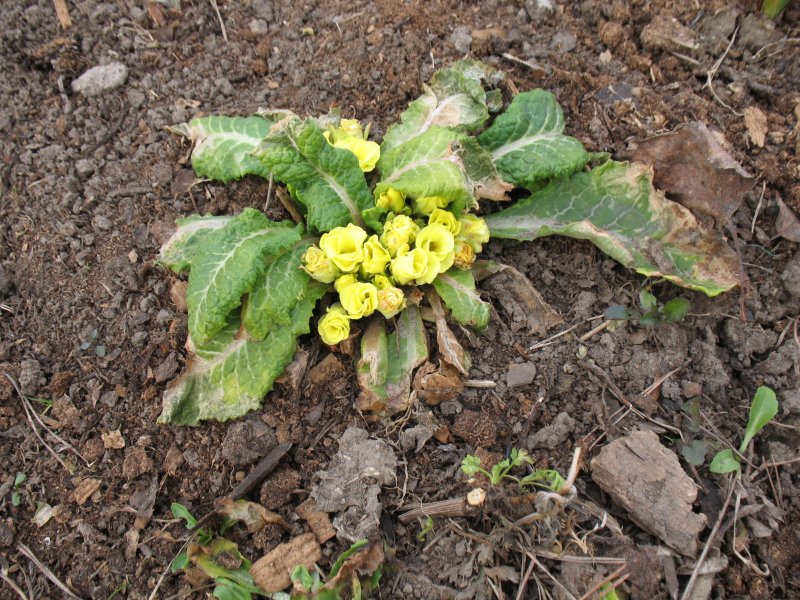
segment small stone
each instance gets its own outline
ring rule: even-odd
[[[566,442],[570,433],[574,431],[576,427],[576,422],[570,415],[565,412],[559,413],[551,424],[530,435],[527,441],[527,445],[530,450],[537,449],[552,449]]]
[[[529,19],[536,20],[541,17],[554,11],[554,6],[552,0],[526,0],[524,7]]]
[[[469,28],[461,26],[456,28],[451,35],[450,40],[453,45],[458,52],[464,54],[468,53],[470,51],[472,43],[472,38]]]
[[[529,363],[516,364],[510,367],[506,375],[506,382],[509,388],[518,387],[528,385],[533,382],[537,372],[535,364],[527,362]]]
[[[174,353],[172,353],[155,369],[154,376],[157,383],[161,383],[167,381],[172,378],[179,367],[178,361],[175,358]]]
[[[95,171],[95,166],[93,162],[88,159],[83,158],[76,161],[75,165],[76,173],[80,179],[84,180],[89,178]]]
[[[797,252],[787,263],[781,275],[784,287],[787,293],[795,300],[800,299],[800,252]]]
[[[133,335],[131,339],[131,343],[135,346],[141,346],[147,343],[148,337],[148,333],[144,331],[140,331],[142,332],[137,332]]]
[[[137,263],[139,257],[138,254],[135,249],[132,249],[128,254],[128,258],[132,265]]]
[[[111,221],[103,215],[96,215],[92,220],[92,224],[94,228],[104,231],[111,229],[112,225]]]
[[[251,32],[258,35],[263,35],[269,33],[269,25],[266,20],[254,18],[250,21],[249,26]]]
[[[169,323],[173,319],[173,314],[170,310],[166,309],[160,309],[156,315],[156,319],[158,323],[163,325]]]
[[[800,389],[793,390],[782,393],[779,399],[779,404],[783,410],[784,413],[789,414],[800,414]]]
[[[685,398],[689,399],[700,396],[702,393],[702,385],[699,383],[688,381],[681,381],[681,389],[683,394]]]
[[[577,46],[577,39],[575,35],[569,32],[564,31],[560,31],[553,35],[550,45],[552,49],[560,53],[565,53],[572,52]]]
[[[127,81],[128,75],[128,68],[122,63],[115,62],[107,65],[103,65],[92,67],[71,83],[73,91],[88,97],[97,96],[114,89],[121,87]]]

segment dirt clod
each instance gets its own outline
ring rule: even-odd
[[[248,465],[265,456],[278,442],[277,437],[273,429],[258,419],[253,418],[234,423],[228,430],[222,442],[221,454],[224,459],[237,466],[243,466]]]

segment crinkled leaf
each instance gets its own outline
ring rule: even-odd
[[[445,69],[436,72],[431,79],[430,87],[423,86],[424,92],[422,96],[410,103],[408,108],[400,117],[400,122],[389,127],[382,144],[382,153],[406,142],[423,133],[433,126],[438,126],[452,128],[462,132],[471,132],[481,127],[489,117],[489,108],[497,110],[495,94],[487,95],[483,85],[496,85],[503,77],[502,73],[477,61],[471,60],[462,60]],[[487,99],[492,106],[487,108]]]
[[[242,296],[250,291],[265,269],[267,256],[280,254],[300,239],[300,227],[287,222],[275,223],[254,209],[248,208],[221,228],[206,233],[192,260],[186,299],[188,308],[188,328],[193,342],[201,346],[207,344],[225,324],[229,313],[241,303]]]
[[[260,116],[240,117],[210,116],[194,119],[186,123],[169,128],[173,132],[189,138],[194,144],[191,158],[193,167],[198,176],[221,181],[226,183],[234,179],[238,179],[248,174],[254,174],[265,178],[269,178],[269,169],[260,161],[251,155],[253,151],[267,135],[274,122]]]
[[[262,593],[254,584],[249,571],[251,564],[240,552],[237,545],[233,542],[224,538],[216,538],[208,545],[204,545],[193,543],[188,546],[188,557],[191,563],[203,571],[205,575],[214,580],[222,579],[237,584],[240,588],[253,593]]]
[[[181,519],[185,520],[186,526],[189,529],[193,529],[197,524],[197,520],[185,506],[174,501],[171,505],[171,512],[176,519]]]
[[[385,385],[386,395],[385,401],[376,394],[359,397],[357,405],[358,409],[381,412],[386,415],[392,415],[404,410],[409,406],[411,382],[414,370],[428,358],[428,349],[424,326],[419,308],[411,304],[397,316],[396,330],[387,336],[386,341],[388,356],[388,372]]]
[[[718,452],[713,458],[709,466],[709,470],[714,473],[723,474],[739,470],[741,465],[738,459],[731,449],[725,449]]]
[[[386,383],[389,373],[389,361],[387,339],[384,324],[384,319],[376,318],[371,321],[361,338],[361,355],[356,366],[358,382],[361,392],[359,402],[372,404],[385,402],[387,398]]]
[[[203,241],[208,234],[223,227],[234,218],[233,216],[193,215],[186,218],[181,218],[176,220],[177,229],[162,247],[157,261],[177,273],[188,270],[199,249],[201,249]]]
[[[312,297],[315,301],[324,294],[327,287],[312,279],[300,268],[303,254],[313,241],[309,238],[304,238],[282,254],[269,258],[264,272],[255,283],[242,312],[242,322],[250,337],[256,340],[263,340],[269,332],[277,328],[291,326],[293,309],[306,297]]]
[[[641,164],[610,161],[587,173],[575,173],[569,179],[557,180],[509,208],[485,217],[493,237],[528,240],[555,234],[590,240],[603,251],[624,265],[648,276],[663,277],[679,285],[701,291],[712,297],[732,288],[739,282],[736,256],[718,233],[704,229],[688,210],[669,200],[652,186],[652,169]]]
[[[453,318],[460,323],[481,330],[487,326],[490,318],[490,305],[481,300],[475,286],[475,281],[471,272],[453,268],[438,276],[433,282],[437,292],[451,312]]]
[[[273,127],[264,142],[256,149],[255,154],[277,179],[291,186],[294,195],[307,211],[306,219],[309,230],[323,232],[352,223],[377,229],[385,212],[376,207],[357,158],[352,152],[332,146],[326,140],[320,127],[312,120],[302,120],[293,116],[288,116]]]
[[[265,394],[271,390],[275,379],[280,376],[295,354],[298,335],[309,332],[309,322],[318,296],[307,296],[295,306],[292,316],[292,327],[281,327],[268,333],[263,341],[253,341],[236,337],[239,326],[235,313],[231,316],[227,325],[210,343],[200,348],[189,348],[196,352],[183,375],[169,385],[164,394],[162,414],[158,421],[165,423],[196,425],[200,420],[213,419],[224,421],[241,416],[259,407]]]
[[[480,143],[490,151],[500,173],[507,180],[519,186],[528,187],[541,180],[553,177],[565,177],[582,168],[590,158],[578,139],[564,135],[564,114],[553,94],[540,89],[518,94],[505,112],[497,117],[492,125],[478,137]]]
[[[757,390],[750,408],[749,417],[744,437],[740,448],[740,452],[744,452],[755,435],[757,435],[763,428],[778,412],[778,404],[775,392],[770,388],[766,386],[760,386]]]
[[[381,176],[374,193],[376,198],[388,188],[395,188],[411,198],[427,196],[440,196],[451,200],[449,210],[458,215],[464,210],[476,206],[476,195],[497,200],[507,199],[506,192],[512,187],[500,179],[486,152],[470,137],[442,127],[432,127],[422,134],[382,155],[378,164]]]
[[[259,504],[245,500],[234,500],[226,497],[216,501],[215,505],[216,511],[220,514],[229,518],[234,521],[242,521],[250,534],[256,533],[262,529],[268,524],[276,524],[288,529],[289,526],[280,515],[268,510]]]

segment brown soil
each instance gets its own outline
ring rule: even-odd
[[[590,149],[623,156],[628,143],[697,119],[721,131],[732,154],[758,181],[734,217],[749,282],[745,322],[739,321],[739,290],[713,300],[660,283],[653,290],[664,301],[679,294],[692,300],[692,315],[680,324],[646,331],[632,323],[579,342],[571,335],[533,353],[525,350],[540,339],[509,323],[496,295],[486,295],[499,309],[484,338],[461,337],[473,356],[472,378],[497,381],[495,389],[471,389],[432,410],[439,423],[451,431],[401,455],[397,488],[384,487],[382,532],[396,552],[382,583],[381,598],[474,598],[484,568],[506,566],[519,574],[521,554],[499,543],[489,554],[469,530],[485,535],[495,527],[489,517],[460,519],[417,541],[418,524],[400,525],[394,512],[404,503],[454,498],[468,489],[457,465],[467,452],[498,457],[565,413],[575,422],[564,434],[540,438],[532,450],[538,466],[566,472],[576,444],[595,455],[607,440],[592,445],[604,428],[610,440],[647,423],[631,416],[612,427],[608,418],[619,406],[604,381],[578,365],[579,346],[631,398],[676,367],[657,393],[659,417],[685,430],[684,401],[700,392],[704,426],[733,443],[741,438],[752,393],[762,383],[776,390],[784,407],[756,441],[752,463],[791,460],[798,448],[800,351],[796,270],[782,276],[788,262],[799,260],[797,245],[776,237],[777,197],[800,211],[800,65],[797,2],[775,23],[758,18],[752,2],[599,1],[555,2],[556,11],[537,10],[537,2],[305,2],[255,0],[218,2],[229,41],[225,42],[212,2],[180,2],[179,10],[143,1],[68,3],[73,27],[61,30],[50,0],[5,3],[0,13],[2,202],[0,206],[0,373],[12,377],[49,425],[82,454],[80,459],[53,437],[47,442],[70,468],[60,465],[36,436],[10,380],[0,375],[0,571],[32,598],[64,597],[19,550],[23,544],[66,585],[83,598],[147,598],[182,545],[183,527],[171,520],[170,503],[181,502],[202,516],[250,470],[250,462],[238,460],[228,423],[182,428],[156,425],[163,388],[184,365],[185,317],[172,301],[173,276],[153,265],[161,233],[178,217],[194,212],[226,214],[264,205],[267,183],[250,178],[229,186],[202,184],[187,192],[179,183],[188,148],[163,128],[201,114],[249,114],[262,105],[318,115],[337,105],[345,116],[372,122],[378,138],[437,68],[469,54],[507,71],[510,91],[542,87],[555,93],[565,110],[569,131]],[[351,407],[357,383],[346,356],[336,378],[295,393],[279,385],[255,417],[295,446],[275,473],[249,496],[299,526],[293,513],[337,450],[337,438],[353,422],[394,443],[407,422],[384,427],[366,421]],[[519,268],[561,314],[567,327],[601,313],[613,302],[633,305],[642,281],[586,243],[553,237],[528,244],[491,243],[485,254]],[[733,554],[729,534],[721,545],[729,566],[715,579],[718,597],[800,598],[799,470],[796,462],[753,474],[749,503],[774,504],[781,515],[771,535],[749,538],[749,556],[770,575],[761,576]],[[671,588],[661,555],[646,553],[659,541],[638,528],[593,484],[587,468],[578,479],[579,495],[606,509],[622,524],[627,545],[600,532],[586,538],[594,556],[628,556],[641,575],[624,584],[632,597],[668,597]],[[70,83],[89,66],[119,61],[131,70],[124,86],[92,98],[72,93]],[[696,34],[702,46],[694,50],[642,42],[645,26],[671,16]],[[681,461],[701,489],[696,508],[713,524],[722,502],[720,479]],[[253,537],[239,529],[232,535],[244,555],[255,560],[289,536],[271,526]],[[556,577],[585,591],[603,572],[580,572],[555,560],[541,559]],[[210,591],[177,575],[166,575],[157,597],[202,597]],[[763,148],[754,145],[741,114],[751,105],[766,114],[768,130]],[[537,367],[532,384],[506,387],[509,366],[525,362]],[[60,509],[42,528],[30,521],[40,501]],[[683,587],[693,562],[676,557],[670,561]],[[18,507],[10,499],[15,474],[26,473]],[[308,339],[312,367],[328,353]],[[328,558],[347,546],[333,539],[323,547]],[[516,598],[517,584],[500,580],[497,588]],[[710,90],[705,75],[724,54]],[[737,41],[726,51],[730,23],[737,27]],[[543,588],[553,590],[552,580],[537,570]],[[0,598],[18,597],[4,581]],[[723,9],[740,11],[727,21],[717,13]],[[531,578],[526,597],[539,597]],[[270,216],[286,216],[273,205]]]

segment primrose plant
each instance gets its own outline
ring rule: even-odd
[[[648,166],[595,159],[575,137],[564,135],[564,115],[554,96],[543,89],[520,93],[504,108],[501,72],[475,61],[464,60],[438,72],[378,143],[369,139],[369,128],[334,112],[317,118],[302,118],[288,111],[262,111],[250,117],[203,116],[171,129],[193,141],[192,165],[198,176],[226,183],[250,174],[283,184],[299,222],[275,222],[251,207],[236,215],[194,215],[178,220],[177,229],[161,250],[159,262],[177,273],[188,271],[188,368],[165,392],[161,422],[195,424],[204,419],[230,420],[258,407],[296,353],[299,337],[309,332],[318,301],[329,294],[315,328],[323,342],[333,347],[360,339],[358,409],[389,415],[406,409],[415,397],[410,392],[413,373],[430,355],[421,309],[427,306],[435,317],[437,343],[443,360],[467,377],[469,357],[448,329],[447,318],[480,331],[489,323],[490,307],[476,290],[475,261],[490,237],[524,240],[555,234],[587,239],[627,267],[715,296],[737,284],[735,257],[717,233],[704,230],[689,212],[654,189]],[[481,218],[479,200],[506,202],[522,198],[509,207]]]

